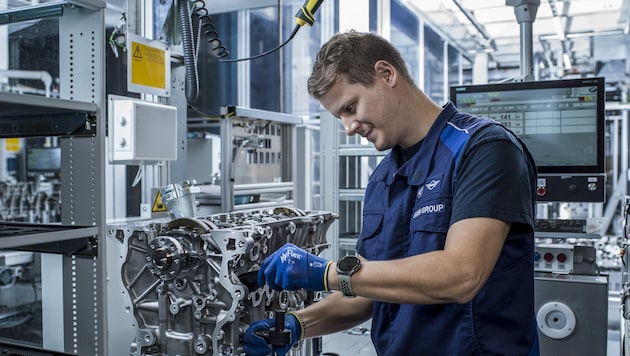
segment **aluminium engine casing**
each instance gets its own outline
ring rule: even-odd
[[[136,335],[130,347],[130,355],[138,356],[143,355],[242,355],[242,335],[251,322],[272,317],[276,310],[298,310],[321,298],[321,294],[302,290],[278,292],[257,284],[257,273],[264,259],[286,243],[290,242],[316,255],[329,246],[326,240],[326,231],[338,216],[328,212],[313,212],[290,208],[276,208],[272,210],[255,210],[216,214],[204,217],[138,222],[108,226],[108,236],[123,244],[121,276],[128,298],[128,305],[124,306],[135,318]],[[295,347],[292,354],[301,354],[300,347]]]

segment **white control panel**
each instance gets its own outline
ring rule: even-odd
[[[573,245],[565,244],[536,244],[534,255],[534,267],[535,271],[545,272],[564,273],[568,274],[573,272],[574,266],[574,249]]]
[[[109,97],[109,110],[110,162],[115,163],[149,163],[177,159],[177,107],[148,102],[131,98]]]

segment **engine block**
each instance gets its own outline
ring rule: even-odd
[[[321,294],[303,290],[278,292],[257,284],[257,273],[264,259],[286,243],[290,242],[316,255],[329,246],[326,240],[326,231],[338,216],[332,213],[303,211],[292,208],[277,208],[272,210],[255,210],[211,215],[201,218],[179,218],[168,221],[150,221],[108,226],[108,235],[122,243],[124,252],[121,276],[136,323],[137,333],[130,347],[130,355],[242,355],[242,335],[251,322],[271,317],[276,310],[298,310],[321,298]],[[299,353],[298,347],[293,353]]]

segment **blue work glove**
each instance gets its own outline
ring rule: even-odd
[[[275,327],[275,319],[268,319],[257,321],[251,324],[244,334],[243,340],[244,346],[243,350],[247,356],[264,356],[271,355],[273,350],[277,356],[282,356],[286,355],[293,345],[297,343],[302,337],[302,327],[299,321],[295,315],[291,313],[287,313],[285,316],[285,328],[290,330],[291,334],[290,340],[290,344],[283,346],[277,346],[272,348],[263,337],[257,334],[257,332],[264,331],[268,331]]]
[[[327,281],[327,274],[329,266],[332,262],[305,251],[292,244],[288,243],[264,260],[258,273],[258,284],[262,286],[266,283],[274,290],[295,290],[301,288],[313,291],[328,290]]]

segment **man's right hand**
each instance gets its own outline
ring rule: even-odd
[[[243,338],[244,346],[243,350],[247,356],[264,356],[271,355],[273,351],[278,356],[285,356],[294,344],[296,344],[302,337],[302,331],[300,323],[295,315],[291,313],[287,313],[285,317],[285,328],[291,331],[290,344],[282,346],[277,346],[273,347],[268,343],[266,339],[259,335],[258,332],[266,332],[275,327],[275,319],[268,319],[257,321],[251,324],[247,330],[246,330]]]

